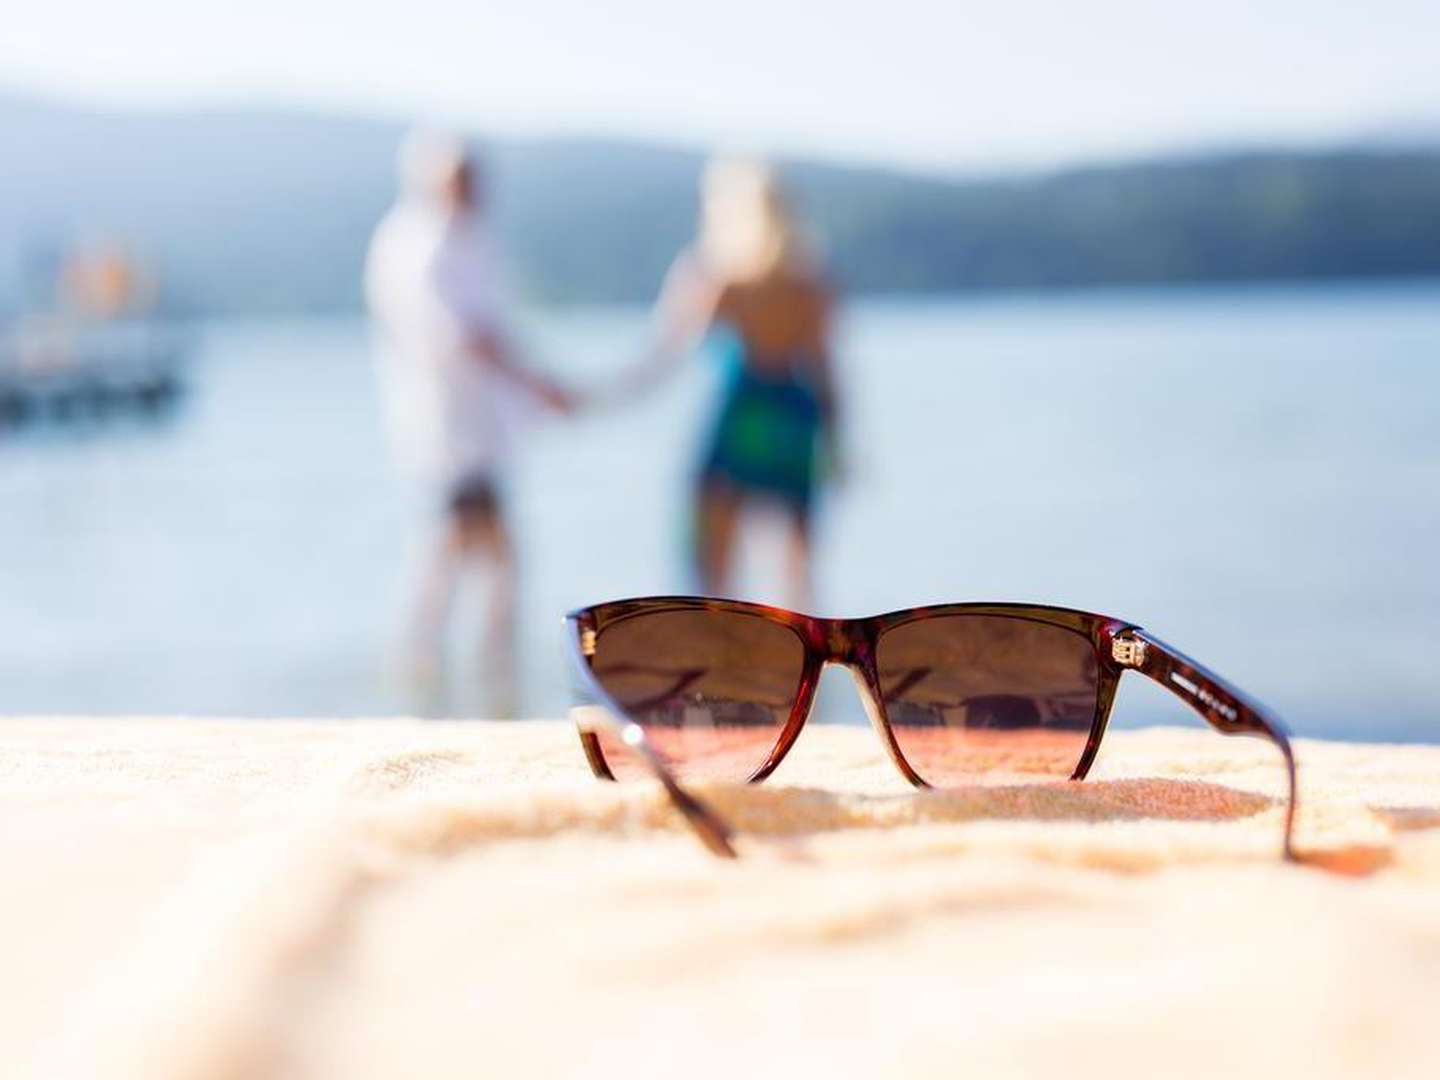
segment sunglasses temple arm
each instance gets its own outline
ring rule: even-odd
[[[677,809],[708,850],[719,857],[736,858],[731,828],[714,810],[686,790],[653,748],[640,725],[624,717],[593,677],[587,660],[576,645],[572,650],[573,667],[578,681],[578,689],[590,702],[572,707],[570,714],[582,734],[609,733],[641,761],[661,784],[673,806]],[[571,642],[579,640],[576,634]]]
[[[608,733],[621,743],[645,765],[662,786],[671,802],[682,815],[709,851],[721,857],[734,858],[736,853],[731,841],[732,830],[716,812],[686,790],[675,777],[672,771],[656,753],[639,725],[619,716],[603,703],[574,706],[569,712],[582,733],[595,734]]]
[[[1114,659],[1123,667],[1138,671],[1177,696],[1222,734],[1255,736],[1268,740],[1279,750],[1284,760],[1288,784],[1288,799],[1285,823],[1284,854],[1287,859],[1297,859],[1292,841],[1297,805],[1297,774],[1295,760],[1287,727],[1275,714],[1246,696],[1215,673],[1159,639],[1142,630],[1132,629],[1114,639]]]

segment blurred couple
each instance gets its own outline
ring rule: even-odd
[[[569,414],[588,402],[535,369],[516,340],[503,260],[488,224],[482,175],[461,139],[419,132],[407,139],[400,153],[400,196],[375,231],[367,259],[365,293],[380,341],[380,370],[387,420],[400,460],[422,484],[439,510],[438,526],[426,546],[408,617],[403,662],[410,690],[443,709],[445,645],[454,598],[466,582],[487,578],[490,593],[478,669],[488,715],[515,713],[516,563],[505,498],[515,443],[539,414]],[[829,344],[833,302],[813,253],[773,172],[757,161],[723,160],[710,164],[702,179],[700,219],[694,243],[676,257],[656,302],[650,343],[605,397],[634,397],[664,380],[707,338],[725,359],[723,387],[693,484],[693,569],[698,588],[710,596],[729,590],[741,513],[754,503],[780,507],[787,521],[786,600],[802,610],[810,608],[812,506],[825,461],[834,462],[837,406]]]

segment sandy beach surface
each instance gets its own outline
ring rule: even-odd
[[[7,1076],[147,1078],[586,1076],[905,1076],[1440,1077],[1440,748],[1301,742],[1301,845],[1329,869],[1280,863],[1279,768],[1266,744],[1183,729],[1112,734],[1089,782],[915,793],[897,777],[869,729],[813,728],[764,787],[699,787],[742,831],[740,861],[714,860],[685,832],[654,786],[593,781],[568,724],[21,719],[0,721],[0,1002],[0,1072]]]

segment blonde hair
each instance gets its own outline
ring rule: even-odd
[[[783,270],[809,269],[810,251],[773,169],[758,161],[746,159],[716,159],[707,166],[701,184],[701,209],[698,243],[699,254],[706,267],[723,277],[744,280],[763,279]]]

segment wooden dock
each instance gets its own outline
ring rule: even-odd
[[[32,328],[0,339],[0,428],[13,430],[45,425],[93,425],[128,418],[151,421],[166,418],[182,400],[186,388],[185,367],[190,348],[189,335],[174,328],[147,324],[129,324],[121,326],[49,327],[40,332]]]

